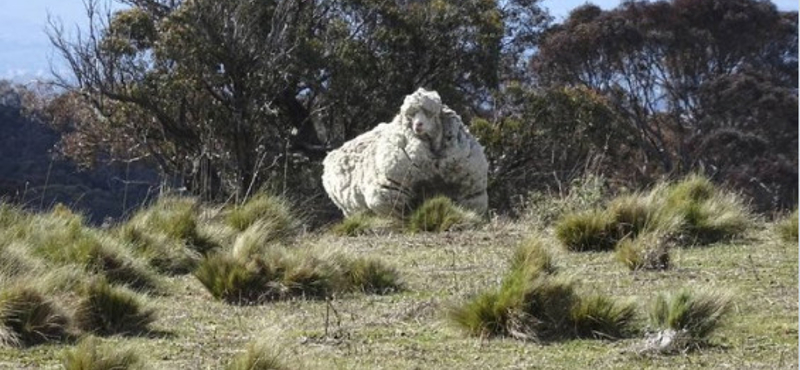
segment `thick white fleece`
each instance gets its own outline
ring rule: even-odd
[[[403,216],[426,198],[437,195],[446,195],[465,208],[481,213],[486,212],[488,199],[486,194],[488,166],[482,147],[469,132],[458,115],[442,103],[438,93],[421,89],[406,97],[399,113],[390,123],[384,123],[346,143],[338,149],[330,152],[324,160],[323,185],[330,198],[347,215],[368,210],[379,215]]]

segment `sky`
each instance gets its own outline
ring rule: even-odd
[[[83,0],[0,0],[3,10],[0,14],[0,79],[10,79],[23,83],[34,79],[50,77],[51,60],[57,70],[63,63],[55,53],[45,32],[49,16],[63,24],[67,31],[74,35],[75,26],[85,27],[87,20]],[[564,19],[571,9],[588,2],[585,0],[543,0],[542,4],[558,22]],[[780,10],[798,10],[798,0],[772,0]],[[619,4],[620,0],[595,0],[590,2],[609,10]],[[118,8],[121,6],[109,0],[97,0],[102,4]]]

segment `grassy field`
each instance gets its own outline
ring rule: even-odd
[[[781,240],[773,224],[759,221],[738,239],[701,246],[676,248],[671,251],[671,268],[664,271],[632,271],[615,259],[614,252],[569,252],[557,239],[551,223],[538,232],[549,247],[561,274],[575,279],[578,292],[601,293],[636,304],[642,330],[646,330],[645,309],[657,294],[698,287],[731,292],[734,306],[720,329],[712,336],[708,347],[671,355],[639,353],[644,334],[616,341],[580,339],[539,343],[508,338],[472,338],[447,319],[448,309],[487,289],[498,287],[518,243],[538,229],[534,222],[496,220],[475,229],[440,233],[391,233],[384,235],[339,236],[326,232],[303,234],[288,244],[337,251],[349,256],[377,258],[398,269],[405,289],[397,294],[376,295],[342,292],[325,299],[287,299],[252,305],[234,305],[215,299],[194,275],[160,275],[161,291],[147,294],[146,301],[157,315],[147,332],[131,336],[108,336],[98,339],[103,345],[136,350],[153,369],[215,369],[222,368],[254,342],[263,343],[286,367],[296,369],[561,369],[590,368],[594,369],[693,368],[782,369],[798,368],[798,242]],[[23,347],[0,347],[0,368],[19,369],[60,368],[66,352],[76,347],[74,341]]]

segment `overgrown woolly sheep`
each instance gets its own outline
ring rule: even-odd
[[[458,115],[442,103],[438,93],[421,88],[405,98],[398,115],[389,123],[384,123],[346,143],[338,149],[330,152],[324,160],[323,185],[328,195],[346,216],[366,211],[381,215],[403,216],[427,198],[438,195],[448,196],[461,206],[479,213],[486,212],[488,199],[486,194],[488,166],[482,147],[469,132]]]

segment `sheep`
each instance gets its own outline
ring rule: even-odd
[[[361,211],[386,216],[403,217],[427,198],[438,195],[444,195],[452,199],[456,204],[480,214],[485,212],[488,206],[487,185],[488,163],[481,146],[468,131],[458,114],[443,104],[438,93],[421,88],[406,97],[398,113],[390,123],[381,123],[371,130],[347,142],[338,149],[331,151],[323,161],[322,185],[330,198],[347,217]]]

